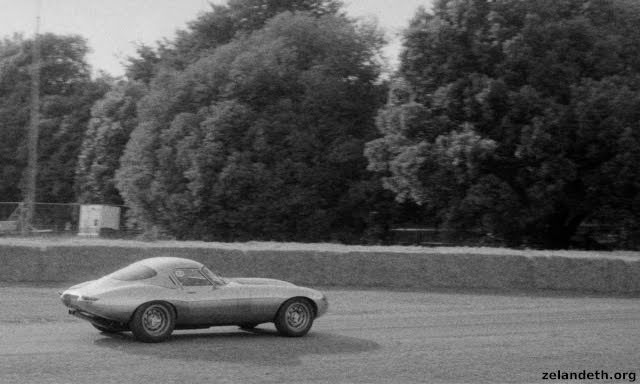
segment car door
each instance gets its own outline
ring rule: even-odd
[[[282,294],[278,293],[271,287],[264,285],[260,285],[240,284],[234,283],[235,296],[237,299],[237,312],[244,322],[251,323],[259,323],[272,321],[278,309],[279,305],[282,301]]]
[[[182,295],[188,309],[188,313],[185,318],[180,320],[180,323],[206,325],[214,325],[233,324],[238,317],[238,302],[232,291],[228,289],[223,285],[218,285],[207,279],[199,269],[191,268],[181,268],[174,271],[174,275],[176,279],[180,284],[182,288]]]

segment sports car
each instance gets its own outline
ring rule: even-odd
[[[262,323],[273,322],[279,333],[285,336],[298,337],[308,333],[315,319],[324,314],[328,308],[327,296],[316,290],[298,286],[285,281],[263,278],[224,278],[214,273],[201,263],[189,259],[169,257],[157,257],[139,261],[96,280],[85,282],[71,287],[60,294],[61,300],[69,309],[69,314],[88,321],[101,332],[110,333],[129,331],[139,340],[145,342],[159,342],[169,338],[174,329],[196,329],[227,325],[236,325],[243,329],[251,329]]]

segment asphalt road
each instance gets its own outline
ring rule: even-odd
[[[543,380],[543,372],[627,372],[626,379],[606,381],[599,380],[570,382],[631,382],[631,373],[640,380],[640,299],[575,296],[454,292],[416,292],[369,290],[327,290],[331,305],[329,314],[317,320],[308,337],[294,339],[276,336],[273,325],[263,325],[255,332],[245,332],[231,326],[194,331],[177,331],[169,341],[161,344],[145,344],[134,341],[129,333],[112,337],[99,333],[88,324],[67,315],[54,292],[65,285],[46,286],[12,285],[0,285],[0,383],[308,383],[556,383],[568,381]]]

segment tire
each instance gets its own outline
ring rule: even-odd
[[[289,337],[300,337],[306,335],[312,326],[315,314],[313,309],[308,300],[301,298],[294,298],[285,302],[280,308],[277,314],[274,322],[277,329],[281,335]]]
[[[174,329],[175,325],[175,314],[172,307],[169,304],[161,302],[154,302],[141,305],[135,312],[130,322],[130,328],[135,338],[143,342],[154,343],[160,342],[165,340],[170,336]]]
[[[124,331],[124,329],[97,325],[92,323],[92,326],[98,330],[99,331],[105,333],[116,333]]]

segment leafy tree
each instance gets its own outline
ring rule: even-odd
[[[365,169],[366,162],[362,154],[364,143],[376,136],[373,117],[381,99],[376,56],[383,40],[374,26],[357,26],[347,18],[330,13],[321,15],[285,12],[267,21],[263,28],[249,34],[240,34],[227,44],[220,46],[183,70],[162,68],[151,82],[150,91],[139,103],[138,124],[132,134],[117,174],[118,187],[126,201],[142,221],[160,228],[180,238],[306,240],[336,239],[362,235],[369,212],[354,214],[351,208],[365,202],[372,210],[371,196],[385,194]]]
[[[85,58],[88,50],[85,40],[78,36],[60,36],[52,34],[40,35],[41,57],[41,81],[40,131],[38,168],[37,201],[66,202],[76,201],[73,189],[74,172],[81,141],[89,118],[90,106],[107,90],[107,84],[101,79],[93,81],[90,76],[90,70]],[[29,104],[31,52],[32,41],[18,37],[7,39],[0,46],[0,59],[2,63],[0,74],[0,151],[3,178],[0,188],[0,200],[18,201],[23,199],[20,189],[22,174],[26,165],[26,129],[29,124]]]
[[[510,245],[524,244],[565,249],[581,223],[617,224],[623,239],[638,230],[640,178],[639,146],[640,36],[636,27],[640,21],[640,8],[636,2],[605,0],[541,0],[529,1],[505,0],[440,0],[431,13],[419,10],[406,33],[400,67],[387,104],[378,114],[377,126],[384,137],[368,143],[366,150],[370,169],[381,173],[386,187],[396,193],[397,199],[414,201],[425,206],[447,228],[477,230],[502,236]]]
[[[126,66],[126,75],[129,80],[149,84],[150,82],[157,73],[161,60],[158,53],[151,47],[143,44],[138,46],[136,50],[137,56],[128,58]]]
[[[105,94],[103,98],[95,102],[91,110],[91,115],[81,148],[76,171],[76,184],[78,200],[83,203],[124,204],[115,185],[114,175],[119,166],[119,161],[131,133],[138,122],[136,114],[136,104],[143,95],[146,90],[144,86],[138,83],[121,81],[113,86],[111,90]]]
[[[194,20],[188,23],[186,30],[178,30],[174,40],[165,40],[160,42],[157,50],[143,45],[138,48],[137,57],[129,57],[127,68],[127,78],[149,83],[160,67],[182,70],[202,57],[209,55],[219,46],[229,43],[237,34],[246,34],[261,29],[269,19],[285,11],[298,12],[308,12],[317,17],[324,15],[337,14],[341,6],[341,2],[337,0],[231,0],[225,5],[211,4],[211,10],[200,15]]]
[[[25,159],[22,148],[25,127],[30,115],[25,104],[29,94],[29,82],[19,81],[22,76],[24,80],[25,60],[23,50],[23,39],[19,36],[15,36],[11,39],[6,38],[0,44],[0,201],[21,201],[21,195],[20,182]]]

